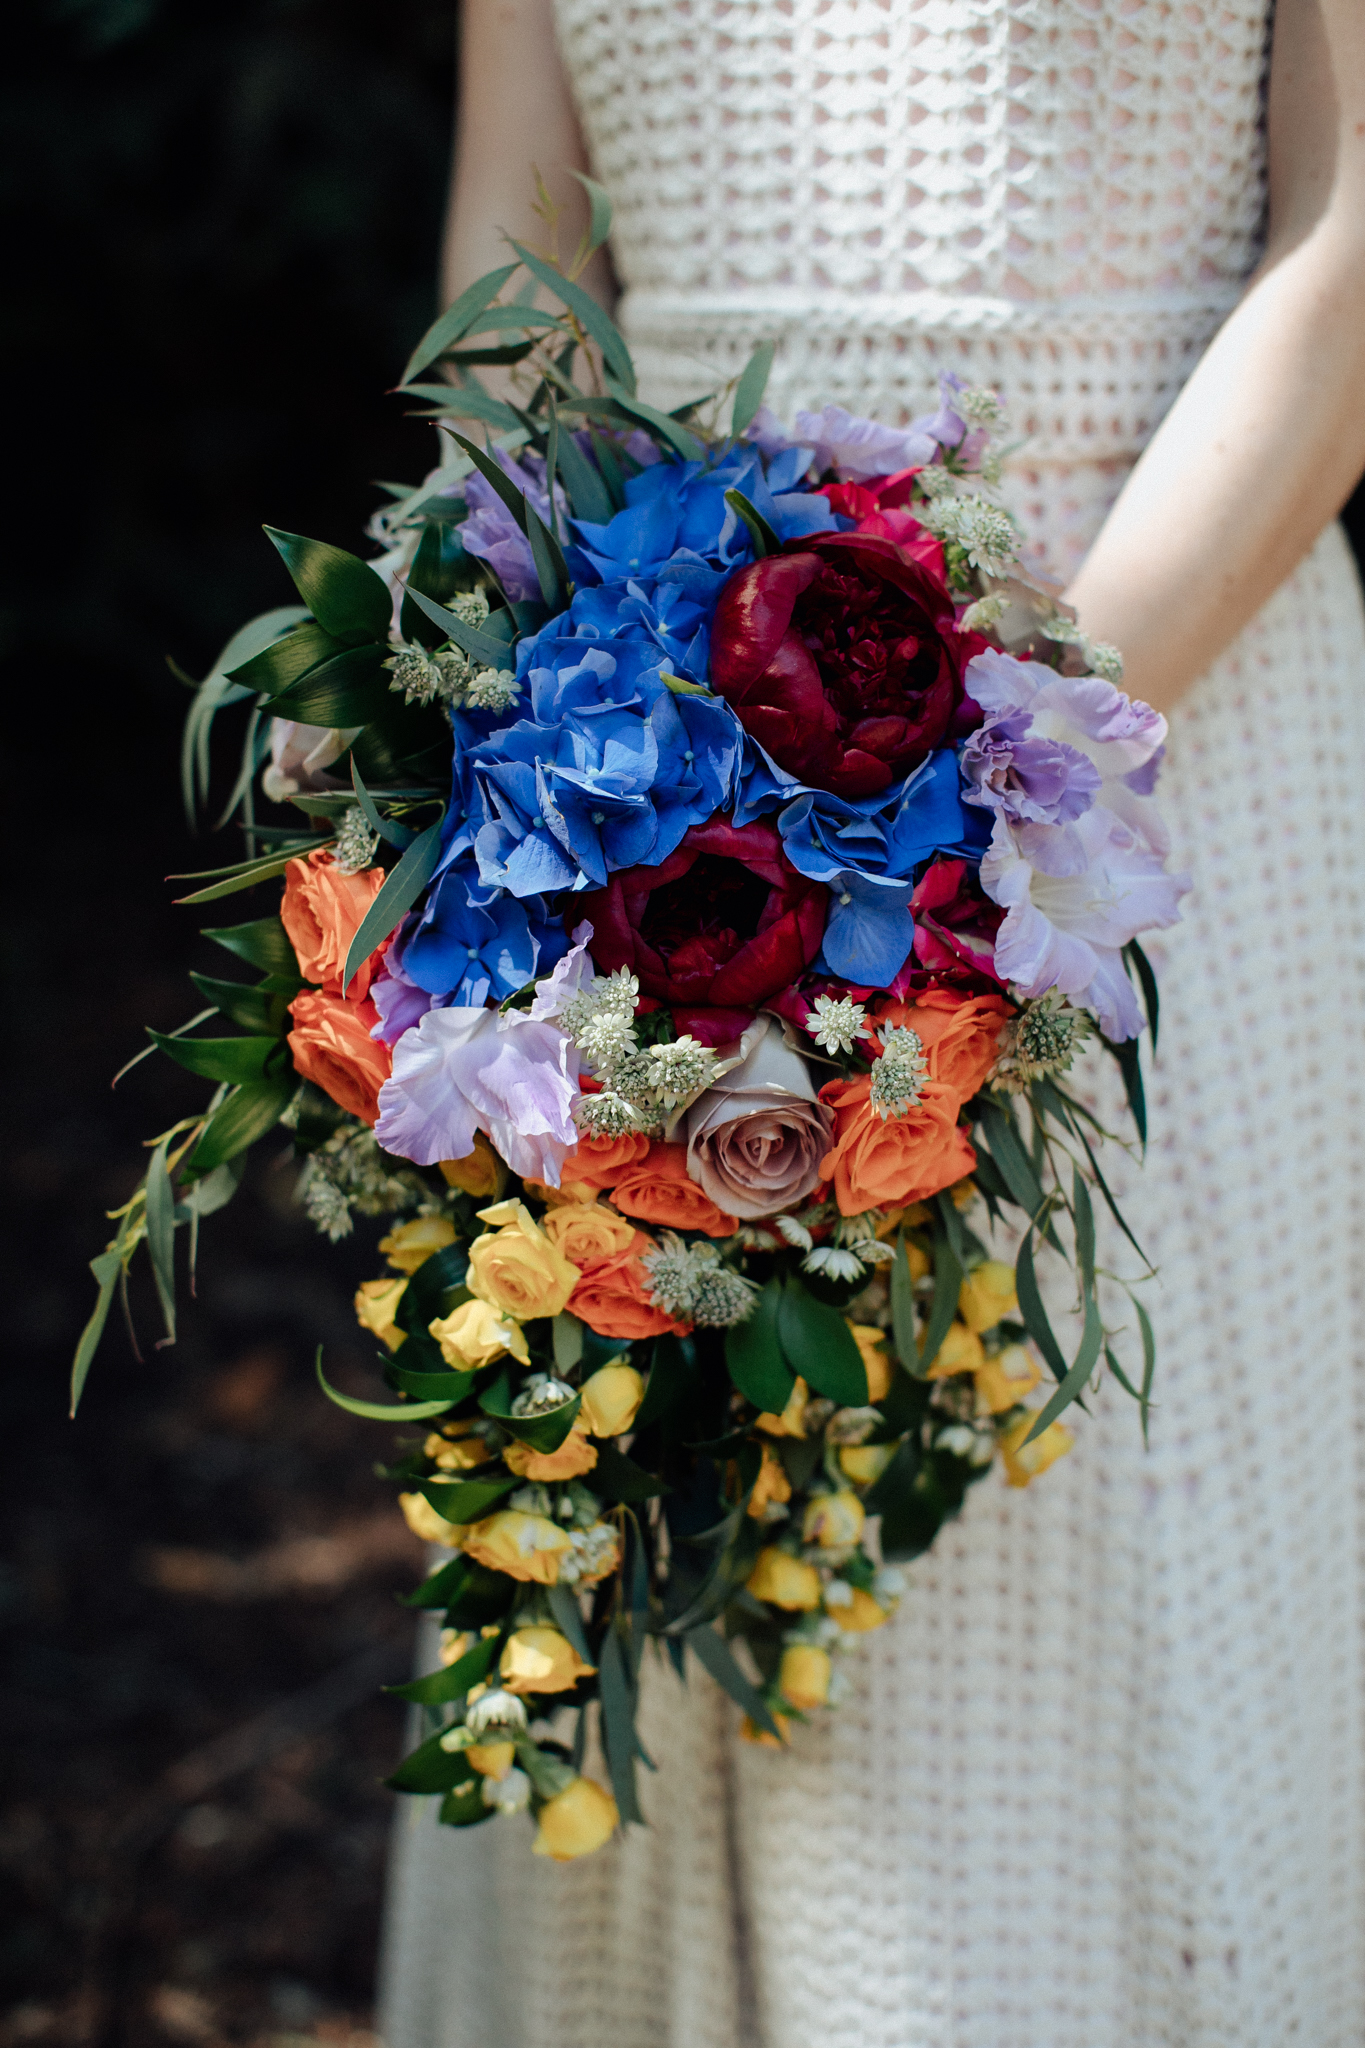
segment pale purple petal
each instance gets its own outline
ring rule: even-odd
[[[521,1013],[508,1013],[518,1021],[513,1030],[501,1030],[497,1011],[456,1006],[430,1012],[394,1047],[393,1074],[381,1089],[377,1139],[383,1148],[425,1165],[468,1155],[477,1129],[483,1130],[513,1171],[558,1185],[561,1164],[579,1137],[571,1115],[578,1098],[579,1057],[566,1035]]]
[[[587,949],[593,934],[593,926],[586,919],[576,927],[572,935],[573,946],[558,962],[549,976],[536,983],[536,993],[529,1012],[531,1020],[540,1021],[556,1018],[572,998],[581,992],[585,980],[592,981],[596,971]],[[503,1028],[519,1013],[509,1012],[503,1022]]]
[[[834,468],[842,479],[854,481],[890,474],[931,462],[937,453],[937,444],[928,433],[910,428],[894,428],[865,417],[852,415],[842,406],[827,404],[820,413],[798,411],[794,424],[796,441],[813,446],[815,467],[820,473]]]

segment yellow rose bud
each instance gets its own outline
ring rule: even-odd
[[[504,1689],[512,1694],[553,1693],[572,1689],[581,1677],[592,1674],[597,1668],[583,1661],[567,1638],[557,1628],[536,1625],[520,1628],[511,1635],[502,1652],[498,1667]]]
[[[503,1314],[521,1321],[554,1316],[563,1311],[579,1277],[578,1270],[552,1242],[520,1201],[505,1201],[479,1211],[480,1220],[493,1226],[471,1245],[468,1281],[469,1290]]]
[[[968,1273],[961,1282],[958,1303],[959,1313],[970,1330],[978,1334],[991,1328],[1018,1309],[1014,1270],[1000,1261],[988,1260]]]
[[[452,1666],[460,1660],[472,1646],[474,1639],[472,1633],[446,1628],[440,1632],[439,1658],[442,1665],[446,1667]]]
[[[884,1332],[876,1326],[858,1324],[846,1319],[847,1325],[857,1345],[867,1375],[869,1400],[874,1403],[884,1399],[889,1394],[892,1382],[892,1365],[885,1346]]]
[[[1042,1367],[1023,1343],[1005,1346],[995,1357],[988,1357],[975,1375],[976,1413],[982,1415],[1002,1413],[1023,1400],[1042,1379]]]
[[[1056,1420],[1026,1447],[1023,1441],[1036,1419],[1035,1412],[1029,1412],[1005,1434],[1000,1443],[1007,1480],[1012,1487],[1024,1487],[1072,1448],[1075,1440],[1073,1432]]]
[[[895,1455],[896,1445],[869,1445],[841,1446],[838,1454],[839,1464],[845,1476],[857,1485],[871,1485],[881,1476]]]
[[[458,1305],[448,1317],[434,1319],[428,1326],[430,1334],[436,1339],[446,1362],[457,1370],[473,1370],[488,1364],[509,1351],[522,1364],[530,1363],[526,1340],[519,1326],[485,1301],[475,1298]]]
[[[754,1519],[762,1519],[768,1505],[785,1503],[791,1499],[791,1486],[781,1459],[771,1445],[763,1444],[762,1449],[762,1464],[749,1501],[747,1512]]]
[[[803,1520],[803,1538],[806,1543],[816,1543],[825,1548],[840,1548],[858,1542],[865,1520],[865,1511],[859,1498],[849,1491],[815,1496],[808,1502]]]
[[[443,1518],[423,1495],[416,1493],[403,1493],[398,1496],[400,1508],[409,1527],[422,1541],[439,1543],[454,1548],[460,1545],[464,1532],[463,1526],[450,1523]]]
[[[826,1600],[826,1612],[846,1633],[866,1632],[879,1627],[890,1619],[890,1611],[884,1608],[864,1589],[852,1588],[852,1600],[837,1606]]]
[[[809,1390],[805,1381],[797,1376],[793,1392],[780,1415],[764,1412],[757,1417],[756,1426],[771,1435],[791,1437],[801,1439],[805,1438],[804,1416],[809,1400]]]
[[[563,1255],[579,1268],[610,1258],[630,1249],[637,1235],[636,1226],[595,1201],[571,1201],[554,1206],[542,1221],[543,1232]]]
[[[790,1719],[778,1712],[772,1712],[772,1718],[779,1732],[776,1736],[758,1724],[748,1715],[744,1716],[739,1731],[741,1738],[758,1746],[781,1751],[786,1745]]]
[[[422,1216],[409,1221],[397,1227],[379,1242],[379,1250],[387,1256],[390,1265],[404,1274],[411,1275],[434,1253],[455,1242],[457,1233],[451,1220],[438,1216]]]
[[[519,1442],[509,1443],[504,1452],[505,1462],[511,1471],[529,1480],[541,1482],[564,1481],[590,1471],[598,1463],[598,1452],[576,1420],[563,1443],[553,1452],[541,1452]]]
[[[485,1440],[474,1431],[471,1424],[460,1424],[453,1427],[448,1435],[444,1432],[434,1432],[427,1437],[423,1447],[425,1455],[434,1462],[439,1470],[449,1472],[471,1469],[488,1461],[490,1454]]]
[[[591,1779],[578,1777],[540,1809],[538,1833],[533,1844],[533,1852],[559,1862],[565,1862],[596,1850],[608,1840],[618,1825],[619,1817],[615,1799]]]
[[[783,1698],[797,1710],[805,1712],[814,1711],[827,1702],[833,1664],[827,1651],[810,1644],[793,1644],[783,1651],[779,1667],[778,1688]]]
[[[762,1549],[747,1581],[747,1588],[755,1597],[790,1611],[811,1611],[820,1605],[822,1588],[819,1574],[814,1566],[774,1546]]]
[[[583,1385],[580,1417],[591,1434],[602,1437],[614,1437],[631,1428],[643,1400],[645,1384],[640,1372],[627,1364],[612,1362],[598,1369]]]
[[[514,1742],[496,1742],[488,1744],[472,1744],[463,1753],[476,1771],[483,1775],[499,1781],[505,1778],[515,1761],[516,1751]]]
[[[395,1326],[395,1314],[408,1283],[406,1278],[374,1280],[362,1283],[353,1300],[358,1321],[373,1334],[392,1352],[396,1352],[406,1339],[406,1333]]]
[[[557,1584],[560,1560],[573,1546],[567,1532],[548,1518],[515,1510],[502,1510],[465,1527],[461,1545],[466,1554],[493,1570],[501,1571],[518,1580],[550,1585]]]
[[[979,1336],[962,1322],[954,1321],[949,1327],[937,1354],[927,1373],[928,1378],[933,1379],[981,1369],[985,1362],[985,1353]]]
[[[459,1160],[439,1162],[440,1171],[447,1184],[477,1198],[497,1197],[505,1184],[507,1170],[483,1132],[475,1132],[473,1151]]]

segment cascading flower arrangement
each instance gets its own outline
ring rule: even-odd
[[[389,1271],[357,1296],[391,1400],[332,1399],[401,1431],[390,1475],[411,1528],[451,1553],[411,1600],[441,1617],[439,1668],[399,1691],[426,1712],[429,1732],[392,1779],[462,1826],[530,1806],[537,1852],[567,1860],[638,1819],[636,1693],[649,1639],[683,1672],[689,1649],[744,1710],[743,1734],[773,1746],[840,1697],[839,1650],[890,1619],[912,1560],[995,1464],[1023,1487],[1072,1446],[1061,1416],[1104,1362],[1146,1415],[1155,1356],[1149,1318],[1131,1293],[1141,1349],[1125,1370],[1103,1310],[1092,1190],[1117,1214],[1095,1150],[1102,1129],[1068,1078],[1083,1047],[1112,1053],[1145,1138],[1138,1032],[1158,1014],[1140,933],[1175,922],[1181,890],[1152,797],[1166,723],[1118,689],[1121,667],[1020,564],[1017,526],[998,501],[1000,401],[946,373],[935,413],[896,429],[827,406],[784,429],[761,402],[773,350],[762,347],[728,392],[666,414],[641,401],[624,339],[575,277],[610,225],[605,195],[589,182],[595,227],[569,270],[530,248],[468,289],[422,340],[399,387],[442,421],[483,422],[485,446],[443,425],[444,465],[377,515],[375,560],[268,528],[302,600],[243,627],[195,696],[184,743],[187,800],[206,794],[212,720],[233,703],[248,711],[238,808],[249,855],[181,900],[200,905],[284,878],[280,910],[204,934],[260,973],[254,982],[193,976],[208,1008],[154,1045],[217,1088],[205,1111],[152,1141],[150,1168],[94,1268],[101,1296],[75,1361],[77,1398],[115,1290],[144,1242],[173,1337],[176,1239],[234,1194],[250,1144],[284,1125],[302,1162],[300,1199],[331,1239],[380,1216]],[[1078,1348],[1064,1355],[1034,1270],[1040,1243],[1075,1268]],[[514,366],[512,396],[496,399],[476,379],[481,364]],[[300,825],[259,822],[257,776],[268,801],[303,813]],[[1018,1245],[1010,1265],[986,1241],[1002,1222]]]

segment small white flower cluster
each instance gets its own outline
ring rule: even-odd
[[[855,1040],[865,1033],[866,1013],[865,1006],[849,997],[835,999],[823,995],[816,997],[806,1021],[806,1029],[815,1044],[831,1054],[852,1052]]]
[[[530,1376],[513,1402],[511,1411],[516,1417],[527,1418],[551,1412],[573,1400],[575,1391],[570,1385],[548,1374],[541,1373]]]
[[[1078,1050],[1095,1029],[1088,1013],[1075,1009],[1056,988],[1026,1003],[1022,1011],[1005,1025],[1000,1040],[1001,1049],[990,1077],[991,1087],[1002,1092],[1020,1092],[1035,1080],[1068,1072]]]
[[[1004,429],[1007,424],[1006,410],[998,393],[988,386],[976,386],[959,391],[952,400],[954,410],[973,428],[995,433]]]
[[[871,1104],[884,1122],[890,1117],[903,1115],[921,1099],[927,1066],[920,1037],[912,1028],[892,1024],[882,1034],[883,1051],[873,1064],[870,1097]]]
[[[590,1136],[614,1136],[656,1129],[664,1115],[691,1102],[712,1084],[716,1063],[714,1052],[689,1036],[640,1048],[634,1026],[638,987],[636,977],[623,968],[609,976],[595,978],[566,1004],[557,1019],[602,1085],[601,1093],[584,1096],[576,1112],[580,1129]]]
[[[354,805],[347,810],[337,833],[333,856],[336,867],[348,875],[358,873],[371,865],[378,843],[379,835],[372,826],[360,806]]]
[[[369,1216],[403,1213],[431,1203],[430,1191],[416,1173],[404,1168],[394,1173],[387,1155],[382,1154],[370,1129],[358,1124],[343,1126],[306,1160],[294,1192],[315,1227],[335,1242],[352,1233],[352,1211]],[[301,1115],[301,1100],[297,1096],[280,1119],[287,1128],[297,1128]]]
[[[952,471],[937,465],[930,465],[920,470],[916,479],[921,494],[926,498],[932,500],[954,496],[957,491],[957,478]]]
[[[595,1580],[614,1564],[619,1552],[619,1541],[616,1530],[608,1523],[596,1522],[586,1529],[572,1528],[567,1531],[572,1549],[560,1555],[558,1583],[573,1586],[583,1579]]]
[[[1039,630],[1045,637],[1062,644],[1080,647],[1088,671],[1117,687],[1123,681],[1124,665],[1122,652],[1110,643],[1092,640],[1075,621],[1059,612],[1044,620]]]
[[[959,621],[959,630],[987,632],[999,623],[1009,607],[1009,599],[1004,593],[994,592],[970,604]]]
[[[971,566],[997,578],[1006,575],[1018,552],[1019,530],[1011,514],[982,494],[936,497],[921,507],[922,523],[944,541],[958,544]]]
[[[489,667],[477,668],[459,648],[450,645],[429,654],[421,647],[402,642],[383,665],[392,672],[390,689],[403,695],[405,703],[424,706],[434,702],[496,712],[506,711],[521,693],[514,671]],[[477,630],[486,621],[490,610],[483,592],[476,590],[455,596],[449,608],[463,623]]]
[[[717,1246],[706,1240],[689,1245],[675,1233],[665,1231],[654,1248],[642,1260],[649,1274],[652,1300],[668,1314],[705,1327],[727,1327],[748,1318],[758,1293],[754,1285],[724,1264]]]

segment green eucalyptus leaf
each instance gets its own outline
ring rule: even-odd
[[[1135,970],[1142,991],[1153,1052],[1157,1050],[1159,1027],[1159,989],[1150,961],[1135,938],[1123,949],[1125,957]]]
[[[645,403],[633,396],[633,386],[629,389],[608,374],[607,382],[609,394],[631,419],[640,421],[677,452],[684,461],[701,460],[705,452],[701,444],[671,415]]]
[[[569,602],[570,581],[566,562],[558,542],[528,501],[526,508],[526,530],[544,601],[552,614],[564,610]]]
[[[922,1348],[915,1370],[918,1377],[927,1377],[956,1314],[963,1271],[946,1232],[940,1224],[934,1235],[934,1289]]]
[[[903,1366],[912,1373],[918,1369],[918,1356],[913,1281],[909,1266],[907,1242],[903,1233],[899,1236],[890,1279],[890,1292],[892,1316],[892,1333],[896,1352]]]
[[[739,378],[734,395],[731,425],[731,433],[737,439],[743,434],[754,418],[762,402],[774,360],[776,344],[768,340],[759,345]]]
[[[493,633],[469,626],[455,614],[409,585],[408,597],[428,619],[443,629],[445,635],[474,661],[496,668],[507,667],[512,644]],[[501,611],[492,615],[489,623],[504,616]],[[514,626],[516,621],[509,619],[509,625]]]
[[[1027,1331],[1057,1380],[1063,1380],[1066,1373],[1066,1364],[1048,1318],[1036,1277],[1033,1249],[1033,1233],[1031,1229],[1025,1233],[1016,1261],[1016,1291],[1021,1314]]]
[[[637,1739],[635,1725],[635,1695],[624,1649],[616,1629],[610,1629],[601,1650],[598,1684],[601,1709],[601,1734],[621,1824],[643,1821],[636,1790],[635,1769]]]
[[[114,1244],[89,1264],[99,1290],[95,1306],[78,1342],[72,1365],[69,1415],[74,1417],[96,1352],[105,1327],[116,1287],[123,1268],[122,1257],[130,1222],[131,1211],[125,1209]]]
[[[1036,1439],[1081,1393],[1098,1360],[1103,1337],[1103,1328],[1096,1300],[1092,1292],[1086,1296],[1084,1328],[1076,1358],[1049,1400],[1039,1412],[1023,1442],[1027,1445]]]
[[[397,927],[430,879],[440,858],[442,822],[440,818],[413,841],[386,880],[351,941],[343,974],[343,993],[348,988],[366,959]]]
[[[598,1446],[598,1461],[591,1474],[592,1489],[611,1502],[634,1503],[667,1494],[671,1489],[661,1480],[649,1473],[609,1442],[600,1442]]]
[[[407,416],[428,419],[476,419],[506,434],[514,433],[522,426],[517,411],[506,403],[493,398],[470,380],[458,385],[412,386],[412,393],[434,400],[432,409]]]
[[[174,1262],[174,1197],[167,1164],[169,1138],[164,1138],[156,1148],[148,1168],[145,1199],[146,1233],[149,1253],[168,1340],[174,1342],[176,1335],[176,1316]]]
[[[633,396],[636,388],[635,372],[629,349],[619,330],[598,303],[584,287],[569,280],[521,244],[513,242],[512,246],[524,264],[577,318],[584,331],[600,350],[607,368],[628,394]]]
[[[694,1653],[710,1675],[755,1724],[770,1734],[777,1735],[779,1731],[761,1694],[745,1675],[723,1637],[708,1624],[685,1632],[682,1640]]]
[[[428,329],[411,354],[400,382],[400,389],[407,386],[411,380],[469,331],[474,321],[497,296],[519,267],[514,263],[493,270],[472,283]]]
[[[613,207],[609,194],[599,182],[582,172],[575,170],[571,173],[583,187],[590,201],[590,219],[579,253],[580,260],[594,252],[608,240],[612,229]]]
[[[1096,1247],[1094,1214],[1089,1192],[1078,1166],[1073,1165],[1073,1208],[1076,1256],[1083,1293],[1093,1295],[1095,1283],[1095,1253]]]
[[[1144,1086],[1139,1055],[1139,1040],[1135,1037],[1118,1043],[1104,1038],[1104,1043],[1113,1056],[1120,1069],[1130,1110],[1144,1151],[1147,1140],[1147,1127]]]

